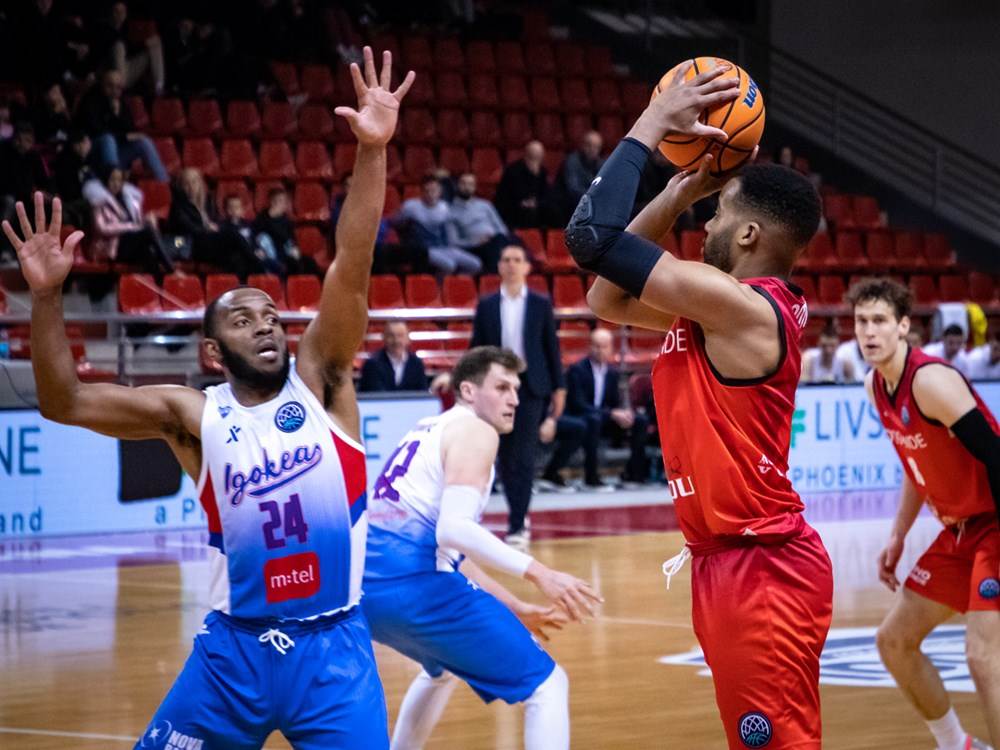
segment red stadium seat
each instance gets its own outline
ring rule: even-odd
[[[506,112],[503,116],[503,132],[505,143],[510,147],[521,148],[530,140],[534,137],[531,123],[527,114],[523,112]]]
[[[468,156],[464,147],[447,146],[441,148],[438,162],[440,166],[449,171],[452,176],[456,178],[463,173],[470,171],[470,166]]]
[[[534,116],[534,136],[544,144],[548,148],[561,149],[565,147],[566,141],[563,131],[562,123],[562,119],[558,114],[552,113],[541,113]]]
[[[401,308],[406,306],[403,294],[403,289],[398,277],[394,275],[389,274],[385,275],[373,275],[370,280],[369,293],[369,308],[374,309]]]
[[[555,307],[586,307],[586,297],[582,282],[578,275],[557,275],[553,279],[553,303]]]
[[[578,43],[570,42],[560,42],[555,46],[556,67],[559,75],[571,77],[588,77],[585,59],[585,48]]]
[[[408,34],[402,38],[400,55],[402,64],[401,69],[412,69],[420,71],[430,69],[434,63],[432,48],[427,37],[416,34]]]
[[[270,296],[280,310],[287,309],[284,292],[280,276],[264,273],[266,274],[250,274],[247,278],[247,285],[261,290]]]
[[[296,243],[304,255],[316,258],[318,256],[324,256],[327,251],[327,243],[325,238],[320,229],[314,226],[300,226],[295,228],[295,233]]]
[[[583,358],[589,350],[589,340],[591,333],[591,328],[589,322],[576,320],[565,320],[560,323],[557,335],[559,339],[560,354],[563,365],[567,366]]]
[[[617,81],[610,79],[599,79],[591,81],[590,94],[590,100],[596,113],[601,114],[622,114],[623,104]]]
[[[605,152],[612,151],[625,136],[626,130],[621,117],[617,115],[603,115],[598,118],[597,129],[603,140],[603,147]]]
[[[383,31],[378,33],[373,36],[371,46],[374,51],[379,52],[383,50],[391,51],[395,68],[401,58],[401,49],[397,35],[390,32]]]
[[[887,271],[896,266],[898,261],[895,251],[895,240],[892,232],[881,230],[867,232],[866,239],[866,245],[867,255],[873,271]]]
[[[588,71],[592,77],[606,77],[614,74],[614,66],[611,51],[608,47],[602,46],[591,46],[587,48],[586,59]]]
[[[476,288],[472,277],[463,275],[451,275],[444,277],[443,290],[443,306],[448,307],[471,309],[476,306],[477,296]]]
[[[797,274],[791,276],[790,282],[802,289],[803,295],[809,304],[814,304],[818,301],[818,297],[815,282],[812,276],[803,274]]]
[[[873,229],[878,228],[881,224],[880,208],[877,199],[871,196],[859,195],[852,196],[853,214],[855,223],[859,228],[868,229]]]
[[[915,303],[920,304],[930,304],[936,302],[941,299],[932,276],[921,274],[915,274],[910,277],[909,286],[914,296]]]
[[[821,230],[811,239],[801,260],[807,268],[816,269],[830,268],[838,263],[834,247],[829,234]]]
[[[321,285],[319,279],[312,275],[290,275],[287,280],[287,299],[289,310],[304,312],[318,310],[321,294]]]
[[[547,77],[532,77],[530,81],[530,99],[532,108],[538,111],[553,112],[561,112],[564,108],[555,80]]]
[[[543,296],[550,297],[551,294],[547,277],[544,274],[531,274],[527,277],[526,282],[527,287],[532,291]]]
[[[453,38],[443,38],[436,41],[433,48],[433,62],[435,67],[439,69],[454,70],[459,70],[465,67],[465,63],[466,59],[459,41]]]
[[[167,311],[174,311],[178,310],[189,311],[199,310],[205,308],[205,295],[200,277],[173,273],[163,277],[163,309]]]
[[[279,87],[286,96],[291,96],[299,93],[300,89],[299,79],[297,70],[294,64],[290,63],[276,62],[271,62],[271,69],[272,74]]]
[[[150,130],[150,118],[145,106],[144,100],[138,96],[131,96],[126,98],[126,103],[134,128],[141,133]]]
[[[387,184],[386,188],[383,211],[383,216],[392,216],[399,210],[402,200],[398,189],[395,185]]]
[[[386,181],[391,182],[401,181],[403,174],[403,165],[398,146],[390,142],[386,147]]]
[[[532,75],[541,76],[551,76],[557,74],[557,67],[554,53],[551,45],[544,42],[531,42],[526,45],[525,52],[525,60],[526,68]]]
[[[537,229],[517,229],[517,235],[522,241],[532,263],[544,263],[546,260],[546,252],[541,230]]]
[[[339,180],[353,172],[356,154],[356,144],[337,144],[334,149],[333,170],[335,179]]]
[[[521,43],[517,41],[498,41],[496,45],[496,59],[498,72],[503,73],[524,74],[527,70]],[[530,71],[534,74],[538,71]]]
[[[333,98],[335,91],[334,80],[330,69],[327,65],[317,64],[307,64],[302,66],[300,82],[302,90],[308,95],[310,100],[320,101]]]
[[[436,280],[433,276],[426,274],[411,274],[405,278],[405,299],[408,307],[441,307],[440,291]]]
[[[564,130],[566,139],[569,145],[574,147],[578,144],[585,133],[593,130],[593,122],[590,114],[578,113],[574,113],[565,115],[565,126]]]
[[[592,109],[590,93],[586,84],[581,78],[569,78],[560,81],[559,90],[560,98],[566,111],[577,112],[590,112]],[[607,112],[606,106],[602,111]]]
[[[250,141],[246,139],[228,139],[222,142],[220,171],[219,176],[225,178],[255,178],[259,173],[257,159]]]
[[[405,109],[402,113],[402,133],[407,143],[428,144],[436,142],[437,138],[436,124],[433,116],[429,110],[417,108],[418,109]]]
[[[463,112],[459,110],[443,110],[438,112],[437,119],[437,132],[442,145],[466,146],[470,139],[470,133],[469,124]]]
[[[473,40],[468,43],[466,47],[466,66],[472,73],[493,73],[496,69],[496,60],[492,43],[486,40]]]
[[[924,237],[924,255],[930,268],[937,269],[946,269],[952,266],[955,261],[955,255],[947,236],[942,233],[927,233]]]
[[[7,308],[6,295],[3,289],[4,288],[0,288],[0,314],[7,314]]]
[[[297,148],[295,165],[300,177],[306,179],[316,179],[328,181],[332,180],[334,176],[333,168],[327,148],[322,142],[306,141],[298,144]]]
[[[443,107],[460,107],[469,105],[464,79],[462,75],[456,72],[444,72],[438,74],[435,81],[436,99],[436,105]]]
[[[472,138],[472,146],[490,146],[497,147],[503,145],[503,133],[500,129],[500,122],[492,112],[473,112],[469,124],[469,133]]]
[[[210,303],[228,291],[239,286],[240,282],[238,278],[235,274],[220,273],[218,274],[208,274],[205,279],[205,295],[206,303]]]
[[[823,197],[823,204],[824,214],[828,222],[832,224],[853,226],[853,209],[850,195],[834,194],[829,194]]]
[[[252,101],[233,100],[228,103],[226,113],[226,131],[232,137],[250,138],[259,136],[262,128],[261,118],[256,103]],[[287,134],[283,133],[278,137],[283,137]]]
[[[565,161],[566,156],[564,151],[556,149],[551,149],[546,151],[543,159],[543,163],[548,173],[548,180],[550,184],[555,180],[560,171],[562,166]]]
[[[334,122],[330,110],[326,105],[318,104],[307,104],[299,110],[298,121],[299,134],[303,139],[312,140],[329,140],[334,134]]]
[[[500,289],[501,280],[497,274],[483,274],[479,276],[478,285],[479,294],[481,297],[490,295],[496,292]]]
[[[211,137],[219,135],[223,129],[222,115],[217,101],[213,99],[194,99],[189,102],[188,109],[188,134],[196,136]]]
[[[407,95],[406,100],[407,106],[432,106],[435,102],[435,95],[432,77],[427,71],[420,71]]]
[[[682,230],[680,233],[680,257],[685,260],[694,261],[700,261],[703,257],[703,245],[707,234],[702,230]]]
[[[819,277],[818,292],[818,296],[820,304],[833,305],[839,305],[844,303],[844,297],[846,290],[843,277],[839,275],[824,275]]]
[[[547,232],[546,251],[547,264],[554,272],[570,272],[577,271],[578,268],[570,255],[565,243],[565,235],[563,230],[551,229]]]
[[[268,195],[271,190],[277,188],[285,189],[283,183],[276,180],[259,180],[255,183],[253,203],[255,212],[259,212],[266,209],[268,205]]]
[[[120,276],[118,292],[119,308],[121,312],[129,314],[138,314],[153,313],[162,311],[159,288],[151,274],[136,274],[130,273]]]
[[[254,214],[253,198],[246,184],[243,180],[235,180],[227,181],[223,180],[218,182],[215,191],[217,207],[221,215],[224,212],[226,199],[232,195],[238,196],[241,200],[243,208],[243,214],[244,218],[251,219]]]
[[[837,259],[841,266],[853,269],[858,268],[867,268],[869,264],[868,259],[864,252],[860,234],[856,231],[837,231],[835,247]]]
[[[430,148],[423,146],[411,146],[406,147],[404,154],[404,175],[406,179],[417,182],[426,174],[435,168],[435,163],[434,156]]]
[[[294,197],[294,214],[297,221],[318,222],[326,222],[330,219],[329,202],[329,196],[326,190],[320,183],[312,182],[300,182],[296,185]]]
[[[262,133],[265,138],[279,139],[293,136],[297,130],[297,122],[291,105],[286,102],[268,102],[264,104],[262,116]]]
[[[260,149],[260,168],[261,176],[266,179],[295,179],[298,175],[288,142],[284,140],[262,141]]]
[[[918,231],[903,230],[895,232],[895,240],[896,254],[901,264],[909,268],[919,268],[926,265],[926,260],[924,256],[924,238],[922,233]]]
[[[148,179],[139,180],[138,186],[143,195],[143,210],[147,213],[152,213],[162,220],[166,219],[169,214],[171,202],[171,193],[169,183]]]
[[[447,351],[463,351],[468,349],[471,340],[472,328],[470,323],[466,322],[452,322],[447,325],[447,331],[454,334],[461,334],[455,338],[445,339],[443,348]]]
[[[471,74],[468,81],[469,105],[476,108],[487,109],[497,109],[500,105],[500,97],[497,87],[496,79],[490,74]],[[504,101],[504,107],[509,106]]]
[[[478,182],[484,185],[493,185],[498,184],[502,175],[504,166],[497,149],[493,148],[473,148],[470,163],[471,169],[476,176]]]
[[[175,98],[158,98],[153,100],[150,130],[154,135],[167,136],[180,134],[187,126],[187,121],[182,102]]]
[[[969,276],[969,291],[972,301],[982,304],[990,304],[994,302],[996,298],[996,287],[993,279],[989,274],[976,271],[972,271]]]
[[[500,77],[499,90],[499,97],[505,110],[525,110],[531,107],[531,98],[528,92],[528,88],[524,78],[520,76],[505,75]]]
[[[939,276],[940,295],[941,301],[967,301],[970,297],[970,292],[968,279],[965,275],[950,274]]]
[[[219,158],[212,140],[208,138],[188,138],[184,140],[183,153],[183,163],[185,168],[196,168],[206,177],[213,178],[217,175],[220,167]]]

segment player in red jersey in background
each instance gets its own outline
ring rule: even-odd
[[[717,701],[731,748],[820,749],[819,659],[833,613],[831,562],[817,534],[802,519],[803,504],[786,476],[791,424],[800,365],[800,337],[809,313],[800,289],[786,281],[794,263],[819,226],[821,200],[812,185],[795,171],[779,166],[750,166],[728,181],[709,176],[710,155],[696,171],[677,174],[660,195],[629,223],[636,186],[650,151],[669,132],[719,137],[719,132],[697,121],[704,108],[735,98],[730,80],[716,78],[726,68],[719,68],[682,83],[678,79],[651,103],[600,171],[567,227],[567,243],[579,265],[599,275],[588,295],[589,306],[603,319],[667,332],[653,371],[653,385],[665,466],[686,546],[672,572],[692,554],[693,627],[713,673]],[[705,263],[681,261],[653,244],[670,230],[678,216],[696,201],[721,190],[717,214],[706,224]]]
[[[854,309],[856,335],[865,360],[873,366],[865,381],[867,391],[900,458],[905,472],[900,504],[890,537],[878,560],[880,579],[894,592],[900,587],[895,572],[907,535],[925,500],[945,528],[911,571],[899,596],[879,629],[877,640],[883,661],[908,699],[925,719],[941,750],[967,750],[989,746],[964,732],[937,671],[919,647],[929,632],[959,612],[967,614],[967,656],[971,674],[983,705],[993,743],[1000,745],[1000,529],[997,518],[1000,501],[1000,430],[993,415],[964,376],[945,361],[910,347],[906,341],[912,297],[907,287],[887,279],[865,279],[852,287],[847,296]]]

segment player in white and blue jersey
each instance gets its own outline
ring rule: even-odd
[[[497,699],[525,705],[525,747],[529,750],[563,750],[569,747],[568,679],[565,673],[538,644],[531,632],[545,638],[545,629],[590,615],[600,598],[585,581],[547,567],[502,542],[479,524],[489,496],[500,433],[512,430],[522,361],[511,351],[494,347],[478,347],[467,352],[456,365],[451,379],[458,403],[444,414],[420,421],[402,440],[374,485],[362,605],[374,638],[420,663],[423,668],[405,695],[392,739],[392,750],[414,750],[424,746],[460,677],[487,702]],[[483,565],[532,581],[552,604],[542,608],[522,601],[477,567]]]
[[[4,222],[3,229],[15,247],[32,294],[32,353],[41,413],[48,418],[123,439],[165,439],[184,468],[195,479],[210,531],[212,611],[196,636],[192,655],[135,747],[146,748],[256,749],[278,730],[299,750],[388,748],[387,713],[366,623],[359,606],[367,529],[365,464],[352,376],[353,359],[367,328],[367,294],[375,239],[384,203],[387,144],[397,125],[399,104],[414,79],[411,72],[396,92],[390,92],[391,56],[385,52],[380,78],[370,49],[364,48],[364,70],[350,66],[359,101],[357,110],[338,106],[358,140],[352,187],[336,230],[337,260],[326,274],[318,312],[301,337],[297,359],[291,360],[275,302],[259,289],[240,287],[211,302],[204,313],[204,351],[221,366],[227,383],[203,391],[177,386],[124,387],[112,384],[85,384],[78,381],[65,333],[61,292],[82,233],[74,232],[60,247],[61,203],[56,197],[47,228],[41,193],[35,195],[35,227],[30,225],[23,204],[16,207],[24,241]]]

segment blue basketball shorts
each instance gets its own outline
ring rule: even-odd
[[[362,607],[370,625],[373,639],[420,663],[429,675],[436,678],[446,670],[467,682],[486,703],[499,698],[510,704],[524,701],[546,680],[556,664],[513,613],[491,594],[481,590],[459,572],[428,572],[394,579],[365,580]]]
[[[135,748],[159,750],[258,750],[273,731],[280,731],[296,750],[389,750],[385,696],[376,669],[369,631],[359,606],[347,612],[313,621],[264,624],[236,619],[217,612],[210,613],[195,638],[193,652]]]

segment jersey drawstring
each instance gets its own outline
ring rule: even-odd
[[[295,646],[295,642],[287,635],[278,629],[272,628],[259,636],[260,643],[270,643],[277,651],[283,655],[287,654],[287,649]]]
[[[667,589],[669,590],[672,577],[678,574],[685,564],[692,556],[689,548],[686,544],[680,552],[672,558],[663,563],[662,570],[667,580]]]

